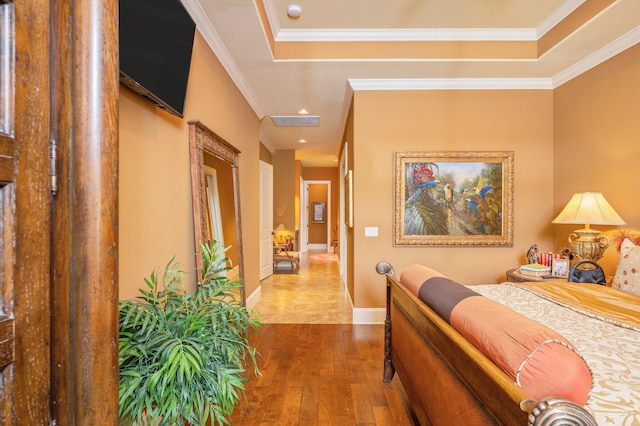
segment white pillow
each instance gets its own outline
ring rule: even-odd
[[[633,294],[640,295],[640,246],[634,244],[629,238],[625,238],[622,242],[620,248],[620,256],[619,261],[613,282],[611,287]]]

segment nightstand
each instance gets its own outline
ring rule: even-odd
[[[520,273],[519,268],[514,268],[506,271],[507,281],[512,282],[532,282],[553,281],[566,281],[566,278],[549,278],[547,279],[525,275]]]

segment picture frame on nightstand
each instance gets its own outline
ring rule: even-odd
[[[569,266],[570,261],[567,259],[553,259],[552,266],[552,275],[557,277],[568,278]]]

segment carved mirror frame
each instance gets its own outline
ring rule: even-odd
[[[193,210],[195,243],[196,253],[201,252],[201,244],[210,242],[207,234],[206,193],[204,162],[205,153],[212,155],[228,163],[232,170],[235,219],[236,227],[236,246],[238,254],[237,262],[239,279],[243,281],[240,291],[242,305],[246,304],[244,281],[244,268],[242,244],[239,180],[239,173],[238,162],[240,151],[234,147],[198,120],[192,120],[188,122],[189,128],[190,157],[191,161],[192,197]],[[201,256],[196,256],[196,265],[200,274],[203,268]]]

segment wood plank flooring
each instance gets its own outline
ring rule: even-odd
[[[276,274],[262,281],[262,297],[254,308],[265,324],[249,337],[260,353],[259,361],[262,377],[251,376],[246,384],[245,398],[236,408],[230,420],[232,425],[414,425],[418,423],[413,417],[403,388],[397,377],[390,383],[382,382],[384,325],[351,325],[352,310],[339,276],[337,257],[310,252],[302,255],[299,274]]]
[[[397,377],[390,383],[382,382],[383,360],[383,325],[319,324],[265,324],[249,338],[260,353],[259,364],[262,373],[261,377],[250,376],[250,381],[246,382],[245,399],[236,408],[230,420],[232,425],[240,424],[253,425],[413,425],[417,424],[409,409],[405,393]]]

